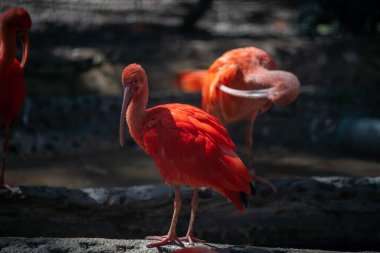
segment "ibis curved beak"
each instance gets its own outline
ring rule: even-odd
[[[223,84],[219,84],[219,86],[220,90],[227,94],[238,97],[246,98],[251,99],[268,99],[270,88],[257,90],[240,90],[231,88],[224,85]]]
[[[129,105],[133,96],[133,92],[132,91],[129,87],[125,87],[124,90],[124,94],[121,112],[120,117],[119,135],[119,139],[121,147],[125,146],[124,145],[124,127],[126,120],[126,112]]]
[[[29,53],[29,38],[27,32],[22,32],[24,33],[20,33],[20,37],[22,41],[22,45],[23,49],[22,56],[21,64],[20,65],[21,69],[25,69],[24,68],[28,59]]]

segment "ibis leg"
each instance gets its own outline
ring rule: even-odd
[[[170,227],[167,235],[163,236],[149,236],[145,238],[148,240],[159,240],[159,242],[152,243],[147,246],[149,248],[167,245],[170,244],[179,244],[177,245],[183,246],[183,244],[176,235],[176,227],[181,206],[182,200],[180,189],[180,188],[177,184],[175,187],[175,193],[174,210],[172,219]]]
[[[5,173],[5,168],[7,157],[8,152],[9,148],[10,134],[10,125],[8,124],[9,125],[5,125],[4,130],[3,150],[3,152],[0,167],[1,167],[0,178],[0,188],[4,188],[8,191],[12,193],[14,193],[14,189],[12,187],[5,183],[4,175]]]
[[[256,175],[256,173],[253,164],[253,132],[254,122],[256,117],[252,117],[248,122],[248,125],[246,135],[247,146],[248,148],[249,164],[250,172],[253,178],[253,180],[256,184],[258,182],[266,185],[270,188],[276,193],[277,189],[270,180],[267,179]]]
[[[188,230],[185,237],[180,238],[181,241],[184,241],[192,243],[201,242],[205,242],[205,241],[194,237],[193,234],[193,229],[195,221],[196,213],[198,206],[199,197],[198,194],[199,189],[195,187],[194,192],[194,193],[191,204],[191,215]]]

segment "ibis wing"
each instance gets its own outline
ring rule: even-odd
[[[20,64],[15,58],[12,64],[6,71],[1,74],[0,81],[0,124],[9,124],[16,119],[20,112],[22,108],[24,101],[26,93],[25,78],[22,71]]]
[[[251,178],[245,166],[235,152],[236,149],[225,128],[220,124],[216,118],[193,106],[178,104],[169,104],[155,107],[149,110],[143,131],[143,136],[144,148],[153,158],[161,174],[166,182],[172,184],[185,184],[195,187],[211,187],[217,190],[242,191],[248,193],[250,192],[249,185]]]

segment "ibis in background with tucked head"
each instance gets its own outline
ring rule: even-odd
[[[272,104],[281,105],[287,105],[293,102],[298,96],[300,92],[300,83],[297,77],[293,74],[286,71],[276,70],[276,64],[272,57],[263,50],[253,47],[245,47],[232,50],[225,53],[220,57],[214,61],[207,71],[205,70],[185,71],[177,75],[176,84],[184,91],[191,92],[202,91],[202,108],[207,112],[216,117],[225,126],[233,122],[244,120],[248,120],[248,125],[246,135],[246,140],[248,145],[250,166],[254,174],[254,180],[267,184],[275,191],[276,189],[270,181],[255,175],[253,164],[252,138],[254,122],[259,113],[269,110]]]

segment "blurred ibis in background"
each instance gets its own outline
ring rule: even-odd
[[[3,131],[4,138],[3,141],[3,152],[1,161],[0,186],[12,192],[14,191],[10,186],[5,183],[4,177],[7,155],[9,149],[10,133],[11,124],[18,116],[22,107],[26,94],[25,79],[23,71],[28,58],[29,50],[28,32],[31,27],[31,19],[27,11],[22,8],[11,8],[0,15],[0,124]],[[21,63],[16,59],[16,53],[17,49],[16,40],[17,34],[21,38],[23,47]]]
[[[249,163],[254,175],[254,180],[268,185],[275,191],[275,187],[269,180],[256,176],[253,167],[253,161],[252,138],[254,121],[260,112],[266,112],[273,104],[285,106],[293,102],[298,96],[300,92],[300,83],[297,77],[293,74],[289,72],[278,70],[275,62],[273,58],[263,50],[253,47],[245,47],[232,50],[225,53],[220,57],[206,70],[187,71],[177,74],[176,83],[183,91],[191,92],[202,91],[202,108],[208,113],[216,117],[225,126],[233,122],[244,120],[248,122],[246,137],[249,153]]]

